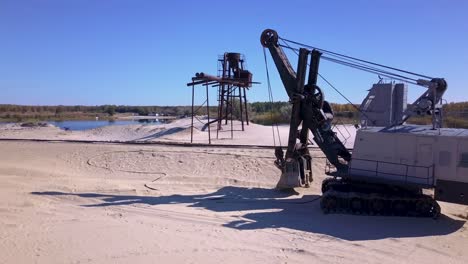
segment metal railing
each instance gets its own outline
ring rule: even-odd
[[[372,160],[362,159],[352,159],[349,168],[350,172],[353,171],[358,171],[374,173],[374,175],[376,178],[382,175],[390,176],[403,177],[404,178],[404,182],[409,183],[426,184],[431,186],[434,185],[434,173],[435,165],[433,164],[428,166],[408,165],[408,164],[389,162]],[[398,166],[403,166],[405,173],[403,174],[396,173],[386,172],[379,170],[383,164]],[[375,169],[373,170],[369,169],[353,168],[352,161],[358,161],[371,162],[375,163]],[[424,173],[425,177],[421,177],[417,176],[409,175],[410,168],[414,168],[415,173],[417,169],[421,169],[427,173]],[[412,179],[417,179],[418,181]]]
[[[351,136],[351,134],[344,123],[338,120],[334,122],[332,127],[331,129],[335,132],[341,135],[341,136],[343,140],[343,145],[345,145],[347,141]],[[343,128],[344,130],[348,135],[345,135],[342,130]],[[341,130],[340,128],[341,126]]]

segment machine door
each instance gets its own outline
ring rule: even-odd
[[[408,166],[408,172],[407,181],[410,182],[420,184],[426,184],[432,186],[434,183],[434,156],[433,152],[434,144],[434,138],[428,137],[416,137],[416,152],[414,166]]]
[[[436,200],[459,204],[468,205],[468,139],[456,139],[455,144],[457,145],[451,145],[450,151],[446,151],[444,155],[450,158],[442,159],[448,166],[441,166],[441,169],[437,175],[435,198]]]

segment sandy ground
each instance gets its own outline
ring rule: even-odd
[[[16,141],[0,141],[0,253],[0,263],[271,263],[468,263],[468,236],[466,221],[456,215],[467,213],[467,207],[441,203],[443,214],[438,220],[420,218],[341,215],[323,215],[319,209],[320,183],[324,176],[324,159],[320,151],[313,151],[315,180],[311,189],[299,189],[297,193],[283,193],[273,189],[280,174],[273,164],[273,150],[254,148],[183,147],[179,146],[61,143]],[[9,138],[15,133],[18,138],[32,136],[54,139],[54,128],[22,129],[4,128],[0,132],[0,137]],[[239,136],[239,142],[247,142],[262,135]],[[165,136],[187,138],[182,130]]]
[[[167,124],[153,125],[119,125],[102,127],[94,129],[82,131],[65,131],[54,126],[25,128],[17,124],[0,124],[0,139],[10,138],[13,139],[36,139],[69,140],[110,141],[171,142],[190,143],[191,139],[191,118],[186,118],[173,121]],[[208,144],[208,133],[211,137],[212,144],[235,145],[261,145],[265,146],[282,145],[286,145],[289,132],[289,125],[283,125],[273,129],[273,131],[271,126],[264,126],[252,123],[248,125],[244,124],[244,132],[239,121],[234,121],[231,130],[231,124],[223,125],[222,130],[216,132],[216,124],[212,124],[209,132],[207,128],[203,130],[204,123],[207,120],[200,117],[194,120],[193,143]],[[352,148],[354,143],[355,131],[354,127],[349,125],[341,125],[334,128],[337,134],[347,147]],[[275,138],[272,135],[274,130]]]

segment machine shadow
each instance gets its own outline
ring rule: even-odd
[[[77,196],[82,198],[99,199],[99,203],[83,205],[85,207],[99,207],[144,204],[152,206],[167,204],[186,204],[190,207],[198,207],[217,212],[246,211],[241,220],[232,221],[224,224],[225,227],[241,230],[250,230],[270,228],[283,228],[321,234],[352,241],[410,237],[419,237],[441,235],[446,235],[457,231],[464,225],[465,221],[457,220],[443,215],[437,220],[425,218],[396,217],[362,216],[335,214],[326,215],[321,212],[319,204],[320,195],[305,195],[296,199],[289,197],[295,194],[282,192],[272,189],[234,187],[229,186],[212,193],[201,195],[172,195],[155,197],[151,196],[117,195],[101,193],[75,193],[53,192],[32,192],[33,195],[58,196]]]
[[[162,137],[168,135],[174,134],[182,131],[186,129],[188,129],[184,127],[176,127],[161,131],[154,133],[154,134],[139,138],[138,138],[133,141],[148,141]]]

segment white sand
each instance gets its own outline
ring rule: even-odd
[[[323,154],[313,150],[315,182],[311,188],[298,190],[299,194],[295,195],[272,190],[281,173],[273,166],[273,149],[247,148],[185,147],[146,145],[91,144],[0,141],[0,263],[328,263],[468,263],[468,235],[465,221],[456,215],[468,213],[467,207],[441,203],[443,214],[438,220],[420,218],[337,215],[323,215],[319,207],[320,183],[323,178],[324,164]],[[119,135],[126,131],[128,140],[154,133],[153,128],[137,126],[138,130],[127,127],[98,129],[91,132],[70,133],[53,128],[21,129],[11,127],[0,130],[0,137],[65,139],[70,138],[79,139],[80,133],[94,139],[107,139],[104,134]],[[268,128],[251,125],[247,132],[255,135],[235,134],[238,143],[272,144],[266,140]],[[156,138],[160,140],[187,140],[187,131],[181,131]]]
[[[26,128],[22,127],[18,124],[0,124],[0,138],[23,139],[76,140],[105,141],[149,141],[178,142],[189,143],[191,140],[191,118],[186,118],[173,121],[167,124],[149,125],[123,125],[107,126],[89,130],[81,131],[65,131],[55,127],[40,127]],[[289,125],[281,125],[277,128],[273,128],[276,140],[274,140],[272,126],[264,126],[252,123],[248,125],[244,124],[244,132],[239,121],[234,121],[231,130],[231,124],[223,125],[222,130],[216,132],[216,123],[210,126],[211,143],[215,144],[240,145],[259,145],[268,146],[279,145],[286,146],[289,132]],[[355,127],[348,125],[341,125],[334,128],[337,134],[347,147],[352,148],[354,143],[355,131]],[[208,143],[208,129],[202,130],[204,124],[195,118],[193,133],[193,143]],[[206,119],[201,121],[206,123]],[[278,140],[278,131],[280,137]]]

